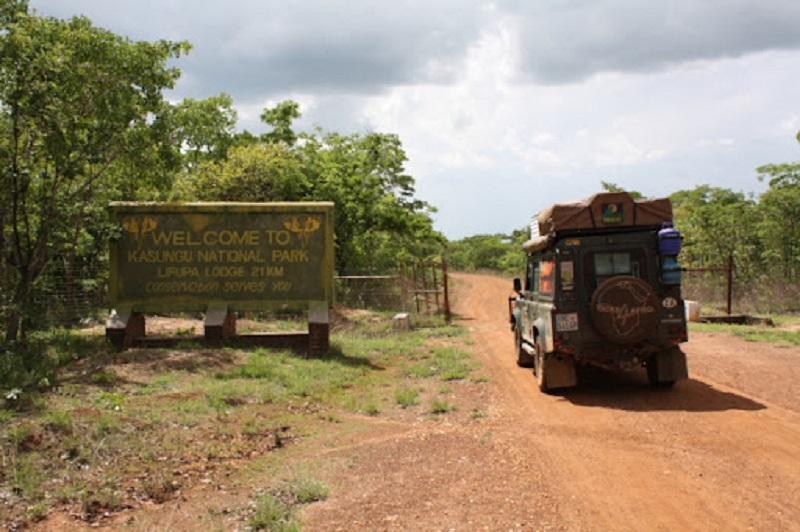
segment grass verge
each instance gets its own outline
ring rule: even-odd
[[[778,329],[771,327],[708,323],[690,323],[690,332],[692,331],[729,334],[751,342],[763,342],[786,345],[800,346],[800,331],[794,331]]]
[[[462,381],[466,387],[475,364],[464,347],[463,329],[431,321],[428,327],[402,332],[392,331],[390,317],[372,313],[363,320],[347,324],[332,335],[332,350],[319,358],[306,358],[287,351],[208,349],[196,343],[179,350],[133,349],[121,354],[108,353],[100,335],[57,332],[45,348],[52,363],[49,386],[27,395],[31,408],[23,409],[8,403],[0,411],[0,488],[4,498],[0,524],[16,529],[45,516],[55,507],[62,507],[90,522],[125,507],[147,501],[163,504],[191,486],[212,483],[234,464],[257,459],[299,441],[309,441],[350,419],[369,419],[351,414],[410,416],[402,410],[433,398],[442,381]],[[257,500],[250,527],[269,530],[295,530],[299,525],[293,508],[328,497],[328,487],[312,478],[300,476]],[[454,405],[436,398],[438,415],[453,411]],[[433,368],[428,373],[417,368]]]

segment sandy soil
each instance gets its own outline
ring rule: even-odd
[[[505,303],[511,282],[493,276],[454,274],[454,309],[474,340],[474,349],[490,382],[478,386],[466,382],[452,389],[459,411],[439,418],[375,419],[371,428],[325,441],[291,458],[325,464],[320,473],[332,487],[329,500],[307,506],[300,515],[309,530],[800,530],[800,349],[750,343],[727,335],[693,334],[687,346],[691,378],[668,391],[649,388],[643,375],[588,373],[578,389],[559,395],[540,394],[530,371],[515,366]],[[253,486],[263,482],[254,471],[251,485],[235,493],[187,492],[184,498],[115,522],[139,529],[204,529],[208,526],[192,520],[214,508],[245,505]],[[224,528],[243,527],[243,522],[232,516]],[[65,522],[55,519],[42,528],[57,529]],[[469,415],[478,404],[481,416]]]
[[[492,436],[488,445],[476,439],[474,427],[454,426],[433,434],[400,438],[369,446],[358,452],[362,464],[341,477],[339,493],[327,502],[308,508],[305,517],[310,529],[350,529],[497,530],[522,529],[615,530],[800,530],[800,350],[752,343],[725,335],[695,334],[686,346],[692,378],[669,391],[649,389],[644,375],[589,373],[578,389],[555,397],[538,393],[531,371],[515,367],[505,299],[510,283],[492,276],[455,275],[455,309],[476,340],[477,353],[491,379],[488,407],[490,418],[479,430]]]
[[[468,320],[477,343],[485,347],[479,354],[495,380],[494,401],[506,420],[505,431],[517,434],[516,446],[539,454],[541,467],[555,498],[562,502],[560,520],[568,528],[618,530],[800,529],[800,387],[800,350],[752,343],[724,335],[694,334],[686,347],[692,378],[669,391],[649,389],[643,376],[593,375],[576,390],[557,397],[537,393],[530,372],[515,367],[511,352],[510,335],[505,329],[507,281],[467,275],[457,277],[458,312]],[[514,470],[499,470],[486,477],[500,478],[516,474]]]

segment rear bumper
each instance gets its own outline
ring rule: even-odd
[[[578,347],[572,354],[577,364],[590,364],[609,368],[622,369],[638,367],[649,358],[672,347],[672,343],[668,342],[662,343],[649,342],[624,346],[609,344],[586,344]]]

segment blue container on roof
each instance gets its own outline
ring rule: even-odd
[[[677,256],[680,252],[681,248],[682,236],[678,230],[674,228],[670,222],[666,222],[662,225],[662,229],[658,233],[658,246],[659,254],[663,256]]]

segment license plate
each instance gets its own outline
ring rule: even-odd
[[[556,330],[560,332],[573,331],[578,330],[578,318],[577,313],[568,313],[564,314],[556,314]]]

